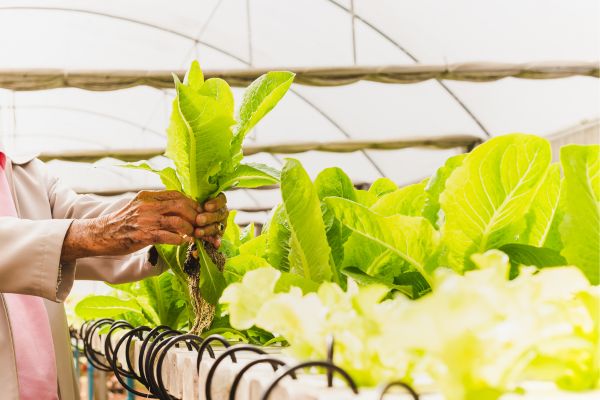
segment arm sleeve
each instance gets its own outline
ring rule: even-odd
[[[99,280],[115,284],[136,281],[151,276],[161,274],[167,267],[160,258],[155,266],[149,262],[149,247],[135,253],[125,256],[92,257],[79,259],[73,264],[66,264],[62,266],[58,287],[58,292],[68,291],[72,285],[73,279],[88,280]],[[49,177],[47,185],[52,214],[54,219],[82,219],[93,218],[116,211],[126,205],[132,197],[122,197],[116,200],[106,200],[90,195],[80,195],[61,184],[59,180],[54,177]]]
[[[24,294],[38,296],[54,301],[63,301],[70,289],[73,281],[63,281],[59,286],[60,264],[61,250],[65,235],[72,221],[67,219],[63,220],[28,220],[11,217],[0,217],[0,292]]]
[[[30,220],[11,217],[0,217],[0,292],[25,294],[39,296],[54,301],[63,301],[71,290],[74,279],[100,280],[112,283],[120,283],[129,282],[160,274],[167,269],[161,259],[153,266],[148,260],[148,248],[124,257],[95,257],[79,259],[74,263],[60,263],[61,252],[65,236],[73,220],[78,219],[92,218],[118,210],[128,202],[130,198],[122,198],[115,201],[103,200],[91,195],[79,195],[60,183],[58,179],[48,176],[42,161],[34,160],[26,166],[30,176],[34,177],[34,184],[45,185],[52,214],[52,219],[44,220]]]

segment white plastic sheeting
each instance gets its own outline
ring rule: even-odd
[[[182,69],[197,57],[206,69],[261,67],[330,66],[468,62],[473,61],[524,62],[558,60],[594,61],[600,59],[600,3],[596,0],[559,1],[513,0],[396,1],[392,0],[176,0],[46,0],[42,1],[0,0],[0,68],[123,69]],[[600,89],[597,79],[579,77],[538,81],[507,79],[491,83],[444,82],[452,95],[436,81],[405,85],[389,85],[367,82],[332,88],[297,86],[246,140],[257,143],[359,139],[386,139],[412,136],[464,133],[486,136],[518,131],[546,135],[579,122],[599,117]],[[172,91],[138,87],[110,92],[94,92],[72,89],[25,92],[0,91],[0,145],[17,152],[158,147],[164,145]],[[431,173],[446,157],[459,151],[410,149],[394,151],[369,151],[346,154],[311,152],[295,155],[313,176],[327,166],[341,166],[356,181],[365,182],[385,174],[399,183],[413,182]],[[156,179],[143,172],[115,168],[116,160],[104,160],[94,165],[50,162],[50,169],[72,186],[83,191],[153,187],[159,185]],[[236,191],[229,196],[231,207],[272,206],[278,199],[278,191]],[[260,154],[248,158],[278,166],[284,158],[276,155]],[[237,100],[243,91],[235,89]]]

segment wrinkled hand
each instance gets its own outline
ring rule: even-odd
[[[221,193],[215,198],[207,201],[204,204],[201,211],[196,218],[195,225],[197,226],[194,231],[194,237],[205,240],[211,243],[217,248],[219,248],[221,243],[221,237],[227,225],[227,220],[229,213],[227,206],[227,201],[225,195]]]
[[[150,245],[161,244],[181,245],[192,240],[192,236],[209,241],[217,247],[220,243],[220,230],[227,218],[226,200],[224,196],[220,196],[207,202],[202,206],[177,191],[142,191],[120,210],[97,218],[74,220],[64,240],[61,258],[62,262],[72,261],[80,257],[122,255],[134,252]]]

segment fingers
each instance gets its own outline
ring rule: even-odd
[[[152,239],[157,243],[180,245],[187,242],[191,236],[208,241],[217,248],[221,245],[220,237],[223,233],[229,212],[226,207],[227,201],[225,195],[221,194],[215,198],[208,201],[201,206],[180,192],[174,191],[141,191],[135,198],[141,202],[141,208],[147,216],[155,215],[149,218],[155,222],[146,221],[153,227]]]
[[[214,223],[216,224],[212,224],[201,227],[194,230],[194,236],[197,238],[201,239],[205,239],[210,236],[219,236],[223,233],[220,229],[219,225],[221,224],[219,223]]]
[[[210,243],[216,248],[218,249],[221,245],[221,238],[218,236],[210,236],[203,239]]]
[[[180,235],[169,231],[161,230],[154,233],[154,239],[152,244],[160,244],[181,245],[187,243],[187,240]]]
[[[178,216],[184,219],[190,223],[190,224],[195,225],[198,214],[199,205],[191,199],[185,198],[181,198],[181,199],[165,201],[160,203],[158,207],[158,211],[163,215],[173,215]]]
[[[227,201],[226,196],[222,193],[215,198],[209,200],[204,203],[204,210],[210,212],[214,212],[218,210],[226,207]]]
[[[159,220],[159,230],[169,231],[180,236],[185,235],[191,236],[194,231],[194,227],[186,220],[177,216],[161,216]]]
[[[225,223],[227,220],[229,212],[226,208],[222,208],[214,212],[205,212],[198,214],[195,221],[197,226],[201,228],[210,224],[222,222]]]
[[[197,215],[202,209],[198,203],[179,192],[175,191],[143,191],[138,193],[136,199],[142,202],[146,210],[151,210],[159,213],[163,215],[175,215],[185,219],[194,226]]]

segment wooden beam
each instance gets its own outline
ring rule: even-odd
[[[552,79],[579,76],[600,77],[599,61],[587,62],[566,62],[541,62],[516,64],[479,62],[432,65],[419,64],[376,66],[324,67],[295,67],[209,70],[204,71],[205,78],[218,77],[227,80],[230,85],[245,87],[262,74],[276,70],[288,70],[296,73],[295,83],[313,86],[337,86],[351,84],[362,80],[382,83],[403,84],[422,82],[430,79],[481,82],[493,81],[509,77],[525,79]],[[161,89],[173,87],[172,71],[114,70],[71,70],[49,69],[1,69],[0,74],[0,88],[18,91],[37,90],[71,87],[97,91],[115,90],[143,85]],[[182,79],[185,71],[174,71]]]
[[[117,188],[110,188],[110,187],[98,190],[92,190],[81,188],[73,188],[79,194],[91,194],[101,196],[118,196],[130,193],[136,193],[143,190],[148,190],[153,191],[165,189],[165,186],[136,186]],[[275,185],[268,185],[250,189],[246,188],[236,188],[230,189],[230,191],[245,190],[276,190],[281,187],[277,184]],[[371,184],[370,182],[354,182],[353,184],[356,189],[367,190]]]
[[[461,147],[469,148],[481,143],[482,139],[475,135],[446,135],[442,136],[420,137],[401,139],[371,140],[354,140],[323,142],[291,142],[244,146],[244,155],[251,155],[263,152],[277,154],[292,154],[310,151],[316,151],[340,153],[345,153],[363,150],[395,150],[407,148],[421,147],[439,149],[447,149]],[[105,158],[114,158],[128,162],[149,159],[164,154],[164,148],[153,148],[149,149],[80,150],[53,152],[44,152],[38,156],[42,161],[59,160],[78,162],[93,162]]]

